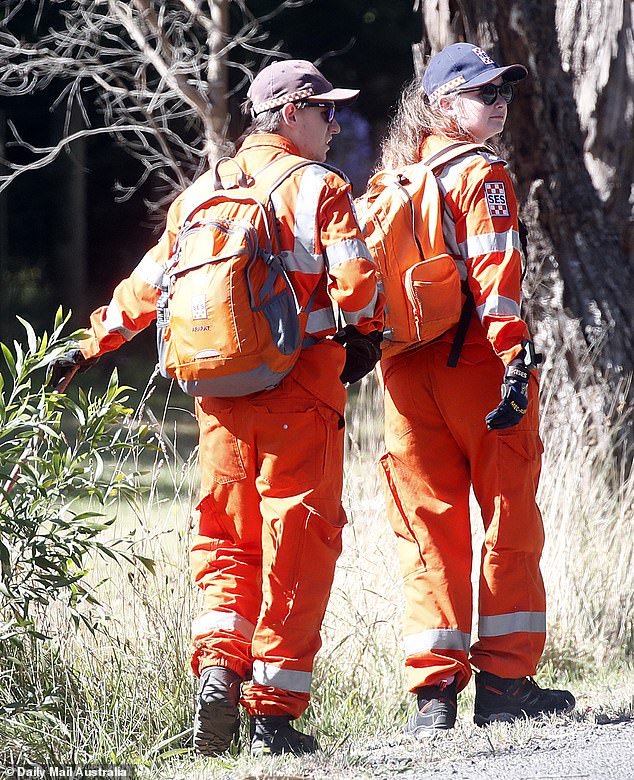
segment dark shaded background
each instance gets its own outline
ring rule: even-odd
[[[4,343],[22,332],[14,316],[18,314],[31,321],[38,331],[51,326],[54,313],[60,303],[73,312],[71,325],[83,326],[90,311],[108,301],[117,281],[127,275],[161,231],[161,214],[150,215],[145,199],[152,199],[152,181],[124,203],[115,202],[115,184],[132,185],[140,174],[140,165],[105,136],[89,138],[83,146],[76,144],[47,167],[20,177],[0,196],[0,270],[2,275],[0,333]],[[308,6],[290,9],[266,25],[269,47],[279,42],[280,50],[294,57],[314,60],[334,84],[361,88],[361,94],[353,110],[339,113],[343,131],[335,140],[329,161],[348,172],[358,196],[374,163],[387,118],[401,88],[413,73],[411,43],[420,38],[420,22],[409,0],[362,2],[355,0],[315,0]],[[53,83],[47,90],[31,96],[0,99],[0,134],[8,137],[7,121],[13,122],[24,139],[35,145],[50,145],[61,135],[63,112],[49,109],[62,86]],[[116,361],[121,367],[143,365],[143,372],[154,363],[153,332],[146,332],[117,354]],[[245,83],[230,100],[232,139],[237,138],[245,127],[239,108],[248,87]],[[249,0],[249,9],[259,17],[279,4],[269,0]],[[256,71],[263,62],[245,52],[242,59]],[[7,145],[5,155],[18,162],[20,151]],[[23,36],[33,38],[33,30],[24,23]],[[238,86],[239,71],[233,70],[232,88]],[[113,358],[103,360],[106,370]]]

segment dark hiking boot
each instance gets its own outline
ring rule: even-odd
[[[538,717],[545,714],[564,713],[571,711],[575,705],[575,698],[568,690],[541,689],[531,677],[517,678],[502,678],[486,672],[476,673],[476,688],[474,722],[480,726],[496,722],[508,722],[525,717]]]
[[[319,746],[316,739],[293,728],[290,724],[291,716],[252,716],[250,719],[251,755],[279,755],[287,753],[299,755],[317,752]]]
[[[227,751],[239,730],[239,721],[238,704],[240,693],[241,678],[236,672],[225,667],[212,666],[204,669],[200,676],[193,732],[193,740],[196,751],[204,756],[214,756]]]
[[[437,685],[425,686],[418,689],[417,694],[418,712],[409,719],[404,728],[404,733],[413,735],[419,738],[431,736],[437,732],[453,728],[455,724],[457,711],[457,697],[456,680],[448,684],[444,681]]]

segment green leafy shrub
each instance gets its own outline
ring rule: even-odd
[[[86,584],[88,556],[95,554],[116,558],[134,559],[131,539],[109,540],[102,535],[115,519],[108,516],[122,497],[133,502],[140,491],[134,474],[125,474],[116,466],[103,464],[133,451],[149,444],[148,427],[129,423],[130,410],[125,406],[127,388],[119,386],[115,371],[104,393],[79,390],[71,394],[59,394],[46,386],[46,370],[51,361],[66,350],[78,335],[61,336],[67,320],[58,310],[52,334],[38,337],[28,322],[21,320],[26,332],[26,347],[15,341],[12,349],[0,343],[4,362],[0,383],[0,643],[20,643],[27,634],[39,638],[37,615],[43,615],[53,602],[61,602],[69,609],[75,622],[91,626],[90,612],[82,607],[97,603],[96,590]]]

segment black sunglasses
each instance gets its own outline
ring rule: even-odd
[[[492,105],[496,102],[498,95],[503,99],[506,104],[510,104],[514,97],[514,91],[511,83],[506,82],[499,86],[491,83],[472,89],[461,90],[461,92],[472,92],[477,94],[485,105]]]
[[[325,102],[318,102],[298,101],[294,104],[299,108],[314,107],[319,107],[328,109],[328,112],[321,112],[321,115],[328,124],[332,123],[335,117],[336,107],[333,103]]]

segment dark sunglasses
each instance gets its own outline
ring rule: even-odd
[[[329,124],[333,122],[335,117],[336,107],[333,103],[319,102],[298,101],[296,104],[298,108],[315,107],[319,107],[329,109],[326,111],[322,111],[321,115],[325,121]]]
[[[463,92],[472,92],[477,94],[485,105],[492,105],[496,102],[498,95],[503,99],[506,104],[510,104],[514,96],[514,91],[511,83],[506,82],[499,86],[491,83],[474,89],[460,90]]]

